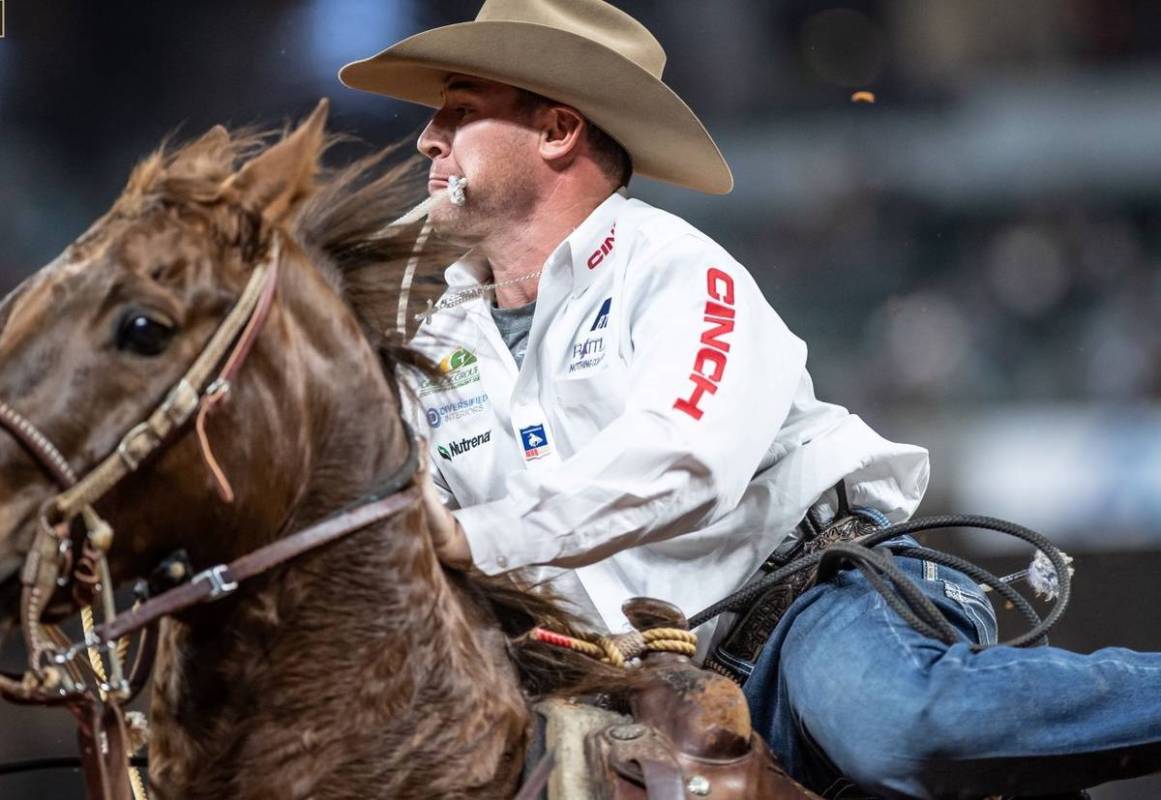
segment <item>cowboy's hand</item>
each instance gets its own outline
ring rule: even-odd
[[[470,548],[464,531],[453,515],[442,502],[429,473],[425,470],[421,481],[423,501],[428,520],[428,525],[433,545],[437,556],[444,565],[454,569],[465,570],[472,565]]]

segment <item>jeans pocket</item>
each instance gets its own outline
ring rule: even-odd
[[[998,625],[994,610],[990,602],[981,591],[969,589],[953,581],[944,580],[944,595],[961,610],[965,618],[969,620],[975,628],[978,644],[993,644],[997,643]]]

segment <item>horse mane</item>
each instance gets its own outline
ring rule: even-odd
[[[435,375],[437,367],[409,344],[395,326],[399,286],[408,261],[418,259],[412,298],[420,308],[438,297],[443,287],[435,271],[461,255],[461,251],[434,238],[416,253],[420,224],[387,228],[387,223],[400,217],[421,199],[426,175],[423,157],[400,158],[403,142],[358,158],[345,167],[321,167],[313,190],[290,224],[290,233],[358,319],[365,337],[377,353],[398,400],[404,390],[401,373],[409,370]],[[619,701],[636,682],[630,673],[604,665],[573,651],[541,643],[526,636],[535,625],[580,637],[586,626],[559,598],[543,588],[522,586],[512,575],[490,576],[474,571],[448,574],[453,582],[485,612],[490,614],[509,640],[508,652],[520,674],[523,687],[534,696],[599,693]],[[198,139],[173,148],[167,141],[135,167],[123,192],[110,214],[135,215],[158,203],[179,207],[218,201],[222,184],[244,163],[287,134],[287,130],[244,128],[231,133],[219,125]],[[350,138],[331,134],[320,145],[317,155],[320,162],[327,151]],[[257,223],[253,221],[234,237],[257,233]]]

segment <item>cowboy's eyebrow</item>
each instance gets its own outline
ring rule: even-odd
[[[469,79],[454,79],[446,84],[442,91],[445,98],[449,93],[456,92],[462,92],[478,94],[484,94],[490,87],[482,82]]]

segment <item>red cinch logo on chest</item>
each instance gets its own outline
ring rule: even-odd
[[[731,344],[723,338],[735,328],[734,283],[731,276],[717,268],[711,267],[706,273],[708,298],[705,306],[704,321],[708,326],[699,339],[703,347],[696,354],[690,378],[692,387],[690,396],[675,401],[674,408],[687,414],[697,421],[704,415],[700,405],[705,395],[714,395],[724,375]]]
[[[609,233],[600,246],[587,260],[587,266],[591,271],[601,264],[604,259],[612,252],[615,241],[615,229],[616,225],[614,224]]]

